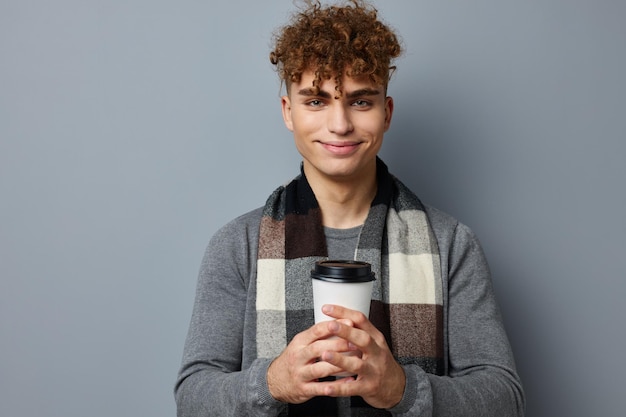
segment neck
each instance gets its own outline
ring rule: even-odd
[[[369,213],[370,205],[377,192],[376,171],[372,170],[365,178],[361,177],[358,181],[350,180],[343,181],[316,175],[309,175],[305,165],[305,174],[319,204],[322,214],[322,222],[324,226],[333,228],[344,229],[360,226],[364,223]]]

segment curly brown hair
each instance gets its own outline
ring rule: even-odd
[[[308,0],[305,9],[293,15],[290,23],[279,30],[275,37],[275,46],[270,55],[270,62],[275,65],[282,82],[286,82],[287,93],[292,82],[299,82],[303,73],[309,70],[313,71],[315,76],[312,86],[318,93],[322,80],[335,79],[337,98],[341,97],[341,81],[344,75],[351,77],[367,76],[374,84],[386,86],[395,67],[390,64],[403,52],[397,35],[377,18],[377,9],[361,0],[349,0],[345,6],[322,6],[319,0]]]

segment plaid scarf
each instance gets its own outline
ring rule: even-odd
[[[428,373],[443,374],[443,326],[442,283],[438,245],[422,204],[410,190],[388,172],[386,165],[378,158],[377,163],[377,177],[378,189],[359,237],[355,259],[370,263],[376,275],[369,319],[385,336],[392,353],[400,364],[417,364]],[[279,187],[267,200],[260,225],[259,246],[257,265],[256,327],[257,357],[262,358],[273,358],[279,355],[293,337],[314,324],[312,289],[310,273],[316,260],[328,259],[320,207],[303,172],[286,186]],[[289,406],[289,416],[336,416],[336,400],[319,396],[304,404]],[[391,415],[384,411],[371,409],[361,398],[352,397],[353,415]]]

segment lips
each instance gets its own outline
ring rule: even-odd
[[[351,154],[357,150],[361,142],[320,142],[321,144],[326,150],[335,155],[347,155]]]

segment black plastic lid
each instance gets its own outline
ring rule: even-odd
[[[371,270],[371,265],[366,262],[350,260],[328,260],[324,261],[317,261],[314,268],[311,272],[311,278],[332,282],[347,283],[352,283],[367,282],[375,280],[375,275]]]

